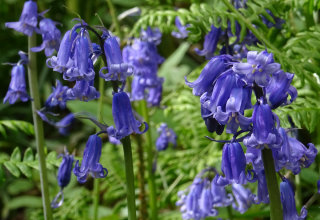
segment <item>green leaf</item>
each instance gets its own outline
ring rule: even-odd
[[[15,165],[20,169],[20,170],[26,177],[31,178],[32,176],[32,172],[30,168],[26,165],[23,163],[20,162]]]
[[[30,147],[28,148],[27,149],[24,154],[23,161],[24,162],[29,162],[34,161],[34,156],[31,148]]]
[[[9,200],[8,204],[8,208],[12,210],[12,209],[25,208],[25,207],[30,208],[41,208],[42,206],[42,202],[41,197],[33,196],[19,196],[21,197],[14,198],[10,200]]]
[[[11,155],[10,160],[11,161],[16,162],[20,162],[21,160],[21,153],[19,147],[16,147]]]
[[[16,177],[19,177],[20,176],[20,172],[16,165],[11,161],[6,161],[5,163],[4,161],[4,166],[7,168],[10,173]]]

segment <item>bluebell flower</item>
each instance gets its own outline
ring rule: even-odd
[[[135,119],[132,109],[129,97],[128,97],[127,93],[123,92],[118,92],[113,95],[112,108],[112,112],[115,125],[115,129],[112,125],[108,128],[108,132],[109,136],[112,136],[120,140],[125,137],[133,133],[141,134],[147,131],[148,127],[148,126],[144,121],[145,127],[146,128],[142,131],[139,130],[139,127],[141,127],[141,122]]]
[[[280,149],[275,154],[275,162],[277,170],[284,168],[292,171],[295,175],[301,172],[301,168],[308,167],[313,163],[318,151],[312,143],[308,143],[308,148],[306,147],[300,142],[295,138],[289,137],[286,132],[284,128],[279,128],[279,132],[281,136],[282,140],[282,144]]]
[[[172,31],[172,36],[174,36],[176,38],[183,39],[188,37],[188,33],[191,32],[186,29],[191,26],[189,25],[191,24],[183,25],[182,24],[178,16],[175,19],[175,25],[178,30],[179,31]]]
[[[134,76],[132,80],[131,87],[131,94],[130,99],[133,101],[143,100],[145,97],[145,93],[146,85],[140,82],[143,81],[143,80],[141,76]]]
[[[162,86],[164,79],[165,78],[159,78],[159,83],[157,85],[149,87],[148,90],[147,100],[146,100],[150,106],[159,106],[162,98]]]
[[[69,183],[71,178],[71,174],[73,165],[74,159],[73,155],[71,155],[67,152],[61,156],[63,157],[63,158],[58,170],[58,175],[57,177],[58,181],[58,185],[62,188],[66,187]]]
[[[274,15],[269,9],[266,9],[266,12],[273,18],[274,22],[274,23],[266,18],[265,16],[261,15],[260,15],[262,19],[262,21],[269,29],[273,27],[278,28],[276,29],[280,29],[282,28],[282,24],[286,23],[284,22],[286,21],[282,19],[275,16]]]
[[[107,81],[125,81],[127,77],[133,74],[133,72],[132,68],[128,63],[124,63],[120,47],[116,37],[110,37],[105,40],[104,45],[104,51],[106,56],[107,62],[108,67],[103,67],[100,71],[100,77],[104,78]],[[108,69],[109,72],[105,75],[102,71],[106,69]]]
[[[254,171],[257,173],[262,172],[260,171],[264,170],[264,167],[262,159],[261,149],[254,148],[248,147],[245,154],[246,158],[247,164],[250,164],[250,162],[252,166]]]
[[[233,201],[233,198],[231,194],[227,194],[225,188],[225,186],[220,186],[215,183],[215,181],[211,181],[211,193],[213,197],[213,199],[212,203],[214,207],[225,207],[231,205]]]
[[[176,146],[176,142],[177,136],[174,131],[170,128],[168,128],[167,124],[163,123],[162,123],[158,129],[158,133],[160,134],[156,141],[156,147],[157,151],[162,151],[166,149],[170,143],[174,146]]]
[[[248,147],[262,148],[266,145],[271,149],[277,148],[281,147],[282,140],[275,126],[276,116],[272,112],[270,107],[268,104],[264,104],[262,99],[259,100],[254,107],[252,118],[253,124],[253,131],[252,135],[244,139],[243,143]]]
[[[95,74],[92,61],[90,58],[90,54],[92,49],[90,40],[88,32],[83,28],[81,28],[80,32],[76,39],[75,38],[74,47],[74,55],[72,59],[73,62],[71,67],[65,72],[64,73],[63,78],[66,80],[70,81],[81,80],[83,79],[89,81],[93,80],[95,76]]]
[[[188,82],[186,78],[185,76],[185,78],[186,84],[191,88],[193,88],[193,94],[197,96],[200,96],[206,92],[208,92],[212,89],[214,85],[214,81],[224,72],[228,69],[229,65],[227,63],[231,61],[232,57],[228,55],[221,55],[213,58],[209,61],[201,72],[200,76],[193,82]]]
[[[7,103],[12,104],[13,104],[19,99],[23,102],[27,102],[30,98],[26,90],[25,71],[24,66],[20,64],[17,65],[13,66],[11,73],[11,80],[9,86],[9,88],[3,101],[3,103],[9,102]]]
[[[320,180],[318,180],[317,183],[317,191],[319,195],[320,193]]]
[[[196,53],[201,56],[205,56],[207,60],[208,59],[212,58],[216,49],[218,41],[219,41],[221,34],[222,33],[221,28],[217,28],[213,25],[211,26],[211,30],[205,37],[203,46],[203,50],[199,50],[198,48],[195,49]]]
[[[304,207],[303,206],[301,210],[300,217],[298,214],[296,208],[295,200],[294,196],[294,192],[290,184],[286,179],[285,181],[281,182],[280,185],[280,194],[283,210],[283,220],[302,220],[306,218],[307,214],[307,209]]]
[[[45,50],[45,54],[47,57],[53,55],[51,54],[55,51],[54,50],[58,51],[60,43],[60,40],[61,34],[60,30],[55,27],[57,23],[48,18],[44,18],[39,22],[40,32],[42,34],[42,38],[43,42],[40,46],[31,48],[31,51],[35,52],[39,52],[40,51]]]
[[[116,139],[115,137],[109,136],[109,142],[112,144],[116,145],[120,145],[121,144],[120,140]]]
[[[98,57],[102,54],[102,51],[100,45],[96,44],[97,43],[92,43],[92,53],[90,54],[90,58],[93,62],[94,65],[95,63],[96,62]]]
[[[56,87],[52,87],[52,92],[47,99],[45,103],[45,106],[50,109],[51,108],[58,106],[62,109],[65,109],[66,107],[66,101],[68,100],[67,97],[66,92],[68,89],[68,87],[67,86],[63,86],[59,80],[56,80]]]
[[[245,188],[240,184],[233,183],[232,186],[232,193],[235,199],[234,203],[232,205],[233,208],[242,214],[244,213],[250,208],[254,201],[254,197],[251,191],[250,190]]]
[[[259,53],[255,51],[251,51],[247,53],[247,63],[234,63],[233,68],[232,66],[233,71],[239,74],[241,74],[248,85],[252,85],[254,82],[261,87],[266,87],[268,84],[270,79],[270,75],[271,75],[280,70],[281,65],[279,63],[275,63],[273,58],[273,54],[266,51],[263,51]]]
[[[152,29],[151,27],[147,27],[147,29],[145,30],[141,30],[140,36],[141,40],[145,41],[146,42],[152,43],[152,44],[156,45],[160,44],[162,35],[159,29],[160,28],[156,28]]]
[[[5,23],[5,26],[9,28],[11,28],[26,35],[31,36],[32,36],[33,32],[36,31],[37,31],[37,25],[38,21],[37,19],[38,15],[37,10],[37,5],[35,1],[29,0],[24,3],[24,5],[22,13],[18,22],[9,22]]]
[[[217,175],[215,179],[215,182],[219,185],[225,185],[233,181],[236,183],[240,184],[244,184],[246,181],[246,176],[245,172],[246,166],[246,159],[243,150],[241,146],[238,142],[234,142],[230,143],[226,143],[223,148],[221,164],[221,170],[225,177],[224,177]]]
[[[296,88],[290,85],[294,76],[294,74],[286,73],[282,71],[279,71],[272,75],[270,82],[266,88],[266,95],[268,102],[273,109],[274,109],[282,105],[286,105],[290,104],[295,100],[297,96],[297,92]],[[290,98],[289,102],[287,99],[289,94],[291,98]]]
[[[201,195],[199,199],[199,207],[202,213],[203,218],[204,217],[215,216],[219,215],[217,210],[213,208],[214,196],[212,193],[211,189],[211,185],[210,181],[206,178],[202,181],[204,182],[203,184],[204,186],[202,190]]]
[[[72,67],[73,62],[71,58],[73,57],[72,48],[73,43],[78,34],[75,30],[70,30],[65,33],[65,34],[61,42],[58,52],[57,56],[53,56],[53,57],[47,59],[47,66],[51,68],[55,71],[62,73],[66,72],[68,69]]]
[[[108,174],[108,170],[102,166],[99,162],[101,155],[102,142],[100,137],[96,135],[91,135],[88,140],[86,144],[86,147],[83,154],[83,159],[80,168],[79,161],[80,160],[77,161],[73,170],[74,173],[77,177],[78,182],[83,183],[85,183],[89,174],[93,177],[96,178],[103,178],[107,176]]]
[[[213,118],[211,111],[207,109],[201,105],[201,116],[204,121],[208,131],[212,133],[215,132],[219,135],[221,135],[224,130],[224,128],[225,126],[220,124],[215,118]]]
[[[240,61],[245,58],[247,57],[248,50],[246,46],[246,44],[242,43],[240,44],[236,44],[234,45],[232,51],[233,49],[233,58],[236,60]]]
[[[214,115],[214,117],[220,124],[227,125],[226,128],[226,132],[229,133],[235,134],[240,126],[242,130],[248,130],[249,127],[252,121],[251,118],[248,118],[244,116],[244,110],[252,107],[251,104],[251,95],[252,91],[251,88],[237,87],[239,88],[234,88],[231,92],[230,96],[226,104],[226,112],[222,112],[222,107],[220,106],[217,107],[217,111]]]
[[[70,88],[66,91],[67,99],[73,100],[76,99],[87,102],[93,99],[98,99],[100,96],[100,94],[93,85],[94,81],[93,80],[89,82],[90,81],[82,80],[77,80],[73,88]]]
[[[62,119],[56,123],[55,122],[55,126],[59,129],[59,133],[65,136],[69,134],[69,131],[72,123],[74,122],[75,118],[73,114],[71,113],[69,114]]]
[[[255,196],[254,201],[256,204],[260,204],[261,202],[266,204],[269,203],[269,195],[267,185],[265,174],[265,172],[266,171],[262,170],[261,171],[257,173],[258,181],[258,185],[257,196]]]

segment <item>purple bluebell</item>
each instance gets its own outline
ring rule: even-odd
[[[112,136],[119,140],[133,133],[141,134],[147,131],[148,127],[147,123],[144,122],[146,128],[142,131],[139,130],[139,127],[141,127],[141,122],[135,119],[132,109],[129,97],[128,97],[127,93],[123,92],[118,92],[113,95],[112,108],[112,112],[115,125],[115,129],[112,125],[108,128],[108,132],[109,136]]]
[[[259,99],[257,103],[255,104],[252,117],[253,125],[253,132],[250,137],[245,138],[243,143],[248,147],[262,148],[267,145],[270,149],[280,148],[281,146],[282,140],[275,126],[276,119],[274,114],[273,114],[269,105],[263,103],[263,99]]]
[[[246,181],[246,176],[245,172],[246,166],[246,159],[243,150],[241,146],[238,142],[234,142],[230,143],[226,143],[223,148],[221,164],[221,170],[225,177],[224,177],[217,175],[215,179],[215,182],[219,185],[224,185],[229,183],[232,181],[239,184],[244,184]]]
[[[76,99],[87,102],[93,99],[98,99],[100,96],[100,94],[93,85],[94,81],[93,80],[89,82],[90,81],[82,80],[77,80],[73,88],[69,88],[66,92],[67,99],[74,100]]]
[[[56,80],[56,87],[52,87],[52,92],[49,96],[45,103],[45,106],[48,108],[52,108],[58,106],[62,109],[65,109],[66,107],[66,101],[68,100],[67,97],[66,92],[68,89],[68,87],[67,86],[63,86],[59,80]]]
[[[64,135],[65,136],[69,134],[69,131],[72,123],[74,122],[75,118],[73,114],[71,113],[69,114],[55,124],[55,126],[60,130],[58,130],[60,134]]]
[[[221,55],[213,58],[209,61],[201,72],[200,76],[193,82],[188,82],[185,76],[185,78],[186,84],[191,88],[193,88],[193,94],[197,96],[201,96],[203,93],[208,92],[212,89],[214,85],[214,81],[219,77],[221,73],[225,72],[228,68],[229,67],[228,62],[230,62],[232,58],[231,56],[227,55]]]
[[[146,85],[140,82],[143,81],[142,77],[140,76],[134,76],[132,80],[131,87],[131,94],[130,99],[133,101],[143,100],[145,97],[145,93]]]
[[[220,124],[215,118],[213,118],[211,111],[210,111],[201,105],[201,117],[202,117],[204,121],[208,131],[212,133],[215,132],[219,135],[221,135],[224,130],[224,128],[225,126]]]
[[[275,63],[273,58],[273,54],[266,51],[263,51],[259,53],[256,51],[249,51],[247,54],[247,63],[234,63],[233,68],[232,66],[233,71],[243,76],[245,81],[248,85],[252,85],[254,82],[261,87],[266,87],[268,84],[270,79],[270,75],[271,75],[280,70],[281,65],[279,63]]]
[[[112,144],[117,145],[121,144],[120,140],[116,139],[115,137],[109,136],[109,142]]]
[[[212,193],[211,189],[211,185],[210,181],[206,178],[204,179],[203,180],[203,184],[204,186],[202,190],[201,195],[199,199],[199,207],[201,211],[203,216],[206,217],[212,216],[216,216],[218,215],[218,211],[217,210],[213,208],[214,196]]]
[[[47,66],[51,68],[55,71],[62,73],[66,72],[68,69],[72,67],[73,62],[71,58],[73,57],[72,46],[74,42],[74,41],[78,34],[75,30],[70,30],[65,33],[65,34],[61,42],[58,52],[57,56],[53,56],[53,57],[47,59]]]
[[[58,170],[58,175],[57,177],[58,181],[58,185],[62,188],[66,187],[69,183],[71,178],[71,174],[73,165],[74,159],[73,155],[71,155],[67,152],[61,156],[63,157],[63,158]]]
[[[133,74],[133,70],[131,66],[126,63],[123,62],[123,59],[120,47],[116,37],[110,37],[105,40],[104,45],[104,51],[106,56],[107,62],[108,67],[103,67],[100,71],[100,77],[104,78],[107,81],[126,81],[127,77]],[[103,72],[106,68],[109,72],[105,75]]]
[[[256,197],[255,195],[254,201],[256,204],[260,204],[261,202],[267,204],[269,203],[269,196],[266,179],[265,175],[265,171],[263,170],[262,170],[257,173],[258,184],[257,195]]]
[[[147,100],[146,100],[150,106],[159,106],[162,98],[162,89],[163,89],[162,85],[164,81],[164,78],[159,77],[159,83],[157,85],[149,87],[148,89]]]
[[[83,28],[81,28],[80,32],[76,39],[75,38],[74,47],[74,55],[72,59],[73,62],[71,67],[65,72],[64,73],[63,78],[66,80],[70,81],[81,80],[83,79],[89,81],[93,80],[95,76],[95,72],[93,67],[93,63],[91,59],[90,60],[90,55],[92,48],[89,35],[87,31]]]
[[[254,197],[251,191],[250,190],[245,188],[240,184],[233,183],[232,186],[232,193],[234,197],[234,202],[232,205],[233,208],[242,214],[244,213],[250,208],[254,201]]]
[[[282,144],[280,149],[275,154],[275,162],[277,170],[284,168],[292,171],[295,175],[301,172],[301,168],[308,167],[313,163],[318,151],[312,143],[308,143],[308,148],[306,147],[300,142],[295,138],[289,137],[286,132],[284,128],[279,128],[279,132],[281,136],[282,140]]]
[[[319,195],[320,193],[320,180],[318,180],[317,183],[317,191]]]
[[[55,51],[54,50],[58,51],[60,43],[60,40],[61,34],[60,30],[55,27],[57,23],[48,18],[44,18],[39,22],[40,32],[42,34],[42,38],[43,42],[40,46],[31,48],[31,51],[35,52],[39,52],[43,50],[45,50],[45,54],[47,57],[53,55],[51,54]]]
[[[187,38],[190,31],[187,30],[188,27],[190,27],[190,24],[182,25],[182,24],[179,17],[177,16],[175,19],[175,25],[178,30],[179,31],[172,31],[171,35],[175,37],[175,38],[182,39]]]
[[[108,174],[108,170],[102,166],[99,162],[101,155],[102,142],[100,137],[96,135],[91,135],[88,140],[86,144],[86,147],[83,154],[83,159],[81,163],[81,167],[80,168],[79,161],[80,160],[77,161],[73,170],[74,173],[77,177],[78,182],[83,183],[85,183],[87,179],[89,174],[93,177],[96,178],[103,178],[107,176]]]
[[[240,43],[242,44],[235,44],[233,47],[233,58],[236,60],[240,61],[245,58],[247,57],[248,50],[246,44],[244,43]]]
[[[147,29],[145,30],[141,30],[140,36],[141,40],[142,40],[146,42],[153,43],[151,44],[157,45],[161,43],[161,40],[162,34],[159,29],[160,28],[156,28],[152,29],[151,27],[147,27]]]
[[[29,0],[24,3],[24,5],[22,13],[18,22],[9,22],[5,23],[5,26],[9,28],[11,28],[26,35],[31,36],[32,36],[33,32],[36,31],[37,31],[37,25],[38,21],[37,19],[38,15],[37,10],[37,5],[35,1]]]
[[[267,13],[273,18],[274,22],[271,21],[266,18],[265,16],[261,15],[260,15],[262,19],[262,21],[269,29],[273,27],[278,28],[276,29],[280,29],[282,28],[282,24],[286,23],[284,22],[286,21],[282,19],[275,16],[274,15],[269,9],[266,9],[266,13]]]
[[[270,82],[266,88],[266,95],[268,102],[272,108],[273,109],[274,109],[282,105],[286,105],[290,104],[295,100],[297,96],[297,92],[296,88],[290,85],[294,76],[294,74],[286,73],[282,71],[277,72],[272,75]],[[289,95],[291,96],[290,100],[287,100],[288,96]]]
[[[285,181],[281,182],[280,185],[280,194],[283,210],[283,220],[302,220],[306,218],[307,214],[307,209],[304,207],[302,207],[300,215],[298,215],[295,202],[294,193],[294,192],[290,184],[286,179]]]
[[[167,124],[163,123],[162,123],[158,129],[158,132],[159,136],[156,141],[156,147],[157,151],[162,151],[166,149],[170,143],[174,146],[176,146],[176,142],[177,136],[174,131],[170,128],[168,128]]]
[[[206,35],[204,40],[203,49],[201,50],[200,51],[197,47],[195,50],[198,55],[203,56],[205,56],[207,60],[208,59],[212,58],[216,49],[218,41],[219,41],[221,34],[222,33],[221,28],[216,28],[213,24],[211,27],[211,31]]]
[[[27,102],[30,98],[26,90],[25,71],[25,69],[23,65],[19,64],[14,66],[13,67],[11,73],[11,82],[10,80],[9,88],[3,101],[3,103],[9,102],[7,103],[12,104],[13,104],[19,99],[23,102]]]
[[[257,173],[262,172],[260,171],[264,170],[264,167],[262,159],[261,149],[253,148],[249,148],[251,147],[247,148],[245,155],[246,157],[247,164],[250,164],[250,162],[252,166],[254,171]]]
[[[211,181],[211,193],[213,197],[213,199],[212,203],[214,207],[225,207],[231,205],[233,201],[233,198],[231,194],[227,194],[224,186],[220,186],[215,183],[215,181]]]
[[[90,58],[93,62],[94,65],[95,63],[96,62],[98,57],[102,54],[102,51],[100,45],[96,44],[97,43],[92,43],[92,53],[90,54]]]
[[[229,98],[226,104],[226,112],[223,112],[221,106],[217,106],[217,111],[214,115],[214,118],[221,124],[226,125],[226,132],[229,133],[236,134],[237,131],[239,127],[240,126],[242,130],[248,130],[249,127],[252,121],[252,119],[244,116],[244,110],[252,107],[251,104],[251,95],[252,91],[251,88],[247,87],[248,88],[241,87],[237,87],[232,90]]]

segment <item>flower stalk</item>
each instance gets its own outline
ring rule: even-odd
[[[34,126],[34,130],[36,142],[36,146],[39,160],[39,164],[40,180],[42,195],[42,199],[44,215],[45,220],[52,220],[52,214],[50,204],[49,192],[48,185],[46,165],[46,157],[44,149],[45,144],[44,141],[44,137],[43,122],[37,114],[37,110],[39,110],[41,105],[40,104],[39,90],[38,86],[37,67],[36,53],[32,52],[30,48],[37,46],[36,41],[36,36],[35,32],[32,36],[28,37],[28,55],[29,59],[28,72],[28,77],[30,90],[30,94],[32,98],[32,111]]]
[[[270,219],[273,220],[282,220],[283,218],[282,206],[281,204],[279,187],[276,174],[272,152],[270,149],[263,149],[262,152],[262,157],[265,170],[265,173],[269,195],[270,205]]]

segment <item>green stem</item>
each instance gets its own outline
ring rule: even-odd
[[[109,8],[110,9],[110,13],[115,26],[116,32],[119,38],[122,39],[120,25],[116,15],[116,12],[113,4],[111,0],[106,0]]]
[[[281,220],[283,219],[282,206],[280,198],[280,194],[279,187],[276,174],[272,152],[270,149],[263,149],[262,152],[262,156],[265,172],[266,181],[269,194],[270,206],[270,219],[273,220]]]
[[[28,59],[29,57],[28,73],[30,93],[32,99],[32,111],[34,126],[35,137],[36,141],[36,145],[39,161],[40,181],[41,187],[44,216],[46,220],[52,220],[52,214],[50,204],[49,192],[48,185],[46,165],[44,147],[45,146],[44,139],[43,123],[39,116],[38,116],[36,111],[41,108],[40,101],[38,85],[37,70],[37,66],[36,53],[31,52],[31,48],[37,46],[36,39],[36,35],[35,33],[30,37],[28,37]]]
[[[156,220],[158,218],[157,215],[157,203],[155,181],[155,176],[153,170],[154,151],[153,144],[151,136],[151,130],[149,129],[146,133],[146,137],[147,141],[146,145],[147,153],[147,163],[148,179],[149,195],[150,199],[149,200],[151,211],[151,215],[150,215],[152,220]],[[145,100],[141,100],[141,108],[142,116],[146,122],[150,125],[149,113],[149,109],[147,108],[147,104]]]
[[[124,155],[125,166],[126,178],[127,193],[128,211],[128,216],[129,220],[136,220],[136,213],[135,196],[134,177],[133,166],[132,151],[130,137],[129,135],[121,140],[123,145]]]
[[[100,179],[96,178],[95,177],[94,181],[93,204],[93,219],[96,220],[98,219],[98,210],[100,198],[100,186],[99,188]],[[103,121],[102,113],[103,111],[103,102],[104,94],[105,86],[104,88],[105,82],[105,81],[103,78],[99,77],[99,90],[100,96],[98,102],[97,120],[100,122],[101,121]],[[104,64],[102,61],[101,64],[102,68],[104,65]],[[99,131],[99,128],[97,128],[97,131]]]
[[[232,207],[231,206],[227,206],[227,208],[228,216],[229,220],[233,220]]]
[[[295,177],[296,194],[295,198],[297,209],[300,210],[302,206],[302,199],[301,184],[301,179],[299,174],[298,173]]]
[[[222,0],[227,7],[235,14],[236,14],[238,20],[243,22],[246,26],[256,37],[260,42],[262,42],[269,48],[273,51],[278,54],[278,57],[286,57],[288,63],[292,63],[288,57],[284,55],[283,54],[282,52],[267,39],[265,37],[260,31],[253,26],[251,22],[240,13],[229,1],[230,0]],[[310,83],[310,84],[314,89],[319,90],[320,88],[317,82],[311,74],[304,74],[304,76]]]

